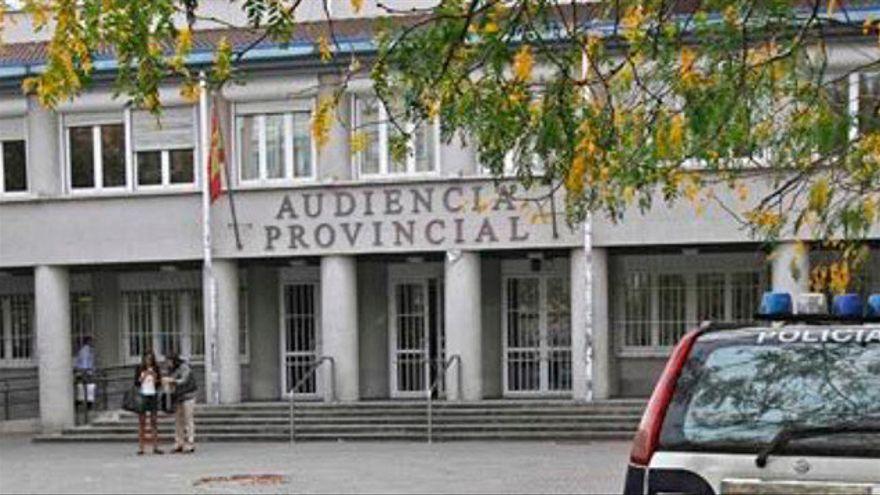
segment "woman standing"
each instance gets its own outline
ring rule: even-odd
[[[150,424],[153,440],[153,453],[158,454],[164,453],[159,447],[157,419],[158,403],[157,396],[159,387],[161,383],[161,373],[153,351],[148,349],[144,354],[140,366],[136,369],[135,384],[138,388],[142,401],[142,407],[139,413],[139,446],[138,455],[143,455],[146,441],[146,414],[150,414]]]

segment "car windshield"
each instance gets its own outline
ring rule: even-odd
[[[804,427],[846,423],[860,424],[880,422],[880,327],[857,327],[845,328],[817,327],[740,332],[731,335],[709,334],[697,341],[677,383],[674,397],[665,418],[661,438],[661,446],[672,450],[722,450],[754,452],[766,446],[781,429],[789,426]],[[850,449],[855,445],[874,444],[869,455],[880,455],[880,431],[877,435],[844,433],[793,441],[787,450],[820,450],[830,455]]]

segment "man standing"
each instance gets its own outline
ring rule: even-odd
[[[94,382],[95,362],[95,350],[93,346],[91,337],[87,336],[82,339],[82,344],[75,356],[74,365],[75,376],[77,377],[77,402],[81,403],[85,402],[87,408],[91,409],[94,406],[96,385]]]
[[[195,450],[194,441],[194,410],[197,385],[194,373],[186,358],[173,353],[171,357],[172,375],[165,379],[175,387],[172,395],[175,408],[175,444],[174,453],[191,453]]]

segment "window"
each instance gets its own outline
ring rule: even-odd
[[[623,352],[656,349],[667,349],[677,343],[684,333],[704,321],[725,322],[751,322],[758,309],[766,278],[759,269],[737,268],[696,268],[690,269],[660,268],[665,262],[654,269],[628,268],[623,270],[623,283],[616,285],[613,325],[618,335],[618,343]],[[682,258],[679,264],[686,264]]]
[[[34,336],[34,299],[32,294],[11,294],[9,295],[0,295],[0,364],[7,365],[32,365]]]
[[[8,141],[0,141],[0,193],[6,193],[27,192],[26,152],[24,140],[10,140]]]
[[[87,338],[94,340],[94,323],[93,300],[92,296],[87,293],[71,293],[71,328],[72,346],[73,352],[77,352]]]
[[[173,352],[188,355],[195,359],[203,358],[205,350],[204,318],[202,292],[197,289],[164,289],[160,290],[128,290],[122,292],[124,337],[128,361],[133,362],[139,361],[141,355],[147,348],[152,348],[158,356],[166,356]],[[243,363],[248,359],[247,288],[241,287],[239,297],[239,350]]]
[[[124,189],[128,184],[125,129],[124,123],[107,123],[109,124],[73,126],[67,128],[70,171],[70,187],[74,190]]]
[[[202,324],[201,291],[192,289],[172,289],[170,290],[139,290],[122,292],[123,312],[123,327],[127,358],[131,362],[139,361],[144,351],[152,348],[157,356],[164,357],[174,352],[200,359],[204,354],[204,333]]]
[[[384,106],[378,98],[364,95],[355,96],[355,131],[360,142],[358,151],[354,155],[357,168],[361,176],[418,174],[432,173],[438,171],[439,141],[439,125],[437,121],[415,124],[407,122],[394,122],[390,119]],[[404,156],[399,156],[390,149],[395,136],[400,136],[404,130],[411,136]]]
[[[310,179],[315,177],[314,156],[310,131],[311,111],[301,111],[245,113],[253,109],[262,109],[263,105],[256,106],[242,105],[241,114],[236,117],[236,145],[239,168],[239,181],[246,184],[251,183]]]
[[[167,107],[158,117],[145,111],[133,111],[131,117],[137,182],[137,187],[191,186],[195,181],[195,155],[194,151],[196,138],[195,115],[195,107]]]

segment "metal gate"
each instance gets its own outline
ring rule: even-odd
[[[561,276],[514,276],[504,278],[504,390],[506,395],[564,393],[571,390],[571,337],[569,279]]]
[[[438,363],[442,362],[445,351],[445,342],[443,328],[443,287],[442,280],[438,278],[408,278],[392,280],[390,287],[391,392],[393,397],[423,397],[425,392],[437,375]],[[444,388],[442,382],[439,387],[439,394]]]
[[[282,385],[285,396],[307,374],[316,361],[319,351],[318,298],[318,285],[312,282],[295,282],[282,285]],[[296,395],[312,397],[318,395],[319,390],[317,374],[312,374],[299,388]]]

